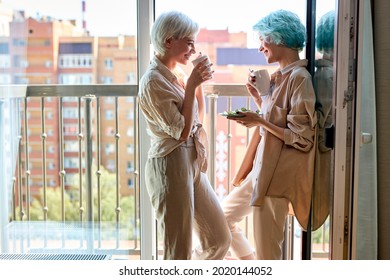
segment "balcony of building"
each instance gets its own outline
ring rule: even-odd
[[[30,85],[26,86],[2,86],[0,91],[1,141],[1,181],[0,253],[11,258],[49,256],[53,258],[67,256],[87,256],[120,259],[141,259],[142,230],[141,207],[150,207],[147,201],[142,201],[142,163],[146,156],[144,145],[148,140],[145,133],[145,127],[138,109],[136,85],[67,86],[48,86]],[[244,85],[232,84],[208,84],[203,86],[207,102],[205,125],[209,138],[209,165],[208,174],[213,187],[221,201],[230,191],[230,179],[241,161],[252,130],[234,124],[219,114],[224,111],[244,107],[253,109],[254,105],[248,95]],[[286,222],[286,259],[299,259],[302,232],[292,218]],[[313,246],[313,258],[327,258],[328,250],[327,231],[322,227]],[[251,221],[247,218],[242,225],[251,240]],[[162,246],[156,245],[156,255],[161,254]],[[152,239],[158,236],[150,233]]]

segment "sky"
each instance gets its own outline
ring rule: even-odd
[[[242,31],[251,32],[253,25],[262,17],[266,15],[271,11],[279,9],[288,9],[298,14],[301,18],[305,18],[305,8],[306,0],[239,0],[235,1],[217,0],[156,0],[156,14],[169,10],[178,10],[187,14],[196,21],[203,27],[210,29],[224,29],[228,28],[231,32]],[[120,34],[129,35],[136,35],[136,0],[85,0],[86,4],[86,11],[83,16],[86,21],[87,28],[92,36],[116,36]],[[5,6],[11,9],[23,9],[29,15],[35,17],[38,15],[43,16],[49,16],[59,19],[76,19],[77,23],[80,27],[83,17],[81,0],[0,0]],[[335,1],[327,0],[317,0],[317,10],[322,10],[324,14],[334,6]]]

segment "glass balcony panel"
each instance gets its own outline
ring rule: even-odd
[[[7,116],[2,133],[11,137],[2,144],[10,148],[3,157],[12,162],[11,167],[1,167],[7,189],[3,197],[7,198],[1,220],[6,221],[11,217],[13,224],[0,225],[8,230],[1,235],[2,250],[24,252],[29,249],[56,248],[67,249],[68,243],[73,250],[81,252],[85,249],[97,248],[103,252],[139,258],[139,224],[138,135],[138,119],[137,100],[136,96],[138,75],[137,71],[136,0],[115,0],[109,11],[102,6],[106,2],[73,0],[65,1],[34,1],[31,8],[31,1],[13,0],[3,0],[0,6],[9,16],[10,23],[0,33],[0,66],[0,85],[30,84],[29,88],[19,96],[13,88],[2,89],[3,95],[9,100],[3,101],[1,115]],[[156,15],[174,6],[199,21],[202,27],[197,43],[197,50],[209,54],[214,64],[215,75],[213,81],[203,87],[207,95],[207,112],[205,125],[209,135],[211,150],[209,176],[218,197],[222,200],[230,191],[230,180],[242,159],[251,131],[230,122],[218,114],[224,111],[243,107],[256,109],[244,87],[249,69],[264,68],[271,72],[275,70],[276,65],[268,65],[261,54],[257,54],[258,40],[251,30],[253,24],[260,18],[275,9],[273,1],[266,2],[252,15],[253,6],[257,4],[221,1],[206,2],[209,8],[198,14],[200,2],[188,3],[166,0],[156,1]],[[306,0],[292,1],[284,0],[282,6],[296,12],[304,20]],[[44,228],[45,224],[49,229],[47,239],[41,238],[36,246],[30,246],[30,238],[38,236],[34,230]],[[250,216],[241,226],[253,242]],[[222,5],[228,20],[215,20],[215,11],[219,11]],[[92,204],[95,223],[91,224],[86,217]],[[54,23],[56,27],[48,36],[39,33]],[[234,19],[243,14],[247,15],[242,23]],[[295,244],[299,244],[301,233],[297,230]],[[56,227],[61,228],[59,236],[53,233]],[[183,69],[190,74],[191,63]],[[90,135],[87,130],[86,121],[90,121]],[[29,233],[26,239],[22,232],[27,228]],[[93,98],[90,107],[86,103],[88,98]],[[94,187],[91,192],[87,187],[91,182]],[[11,245],[3,241],[8,238],[13,241]],[[87,203],[92,193],[94,202]],[[12,9],[24,11],[13,14]],[[107,144],[111,153],[105,154]],[[135,163],[128,169],[128,162]],[[101,191],[109,185],[109,191]],[[113,191],[113,198],[107,195]],[[75,16],[77,9],[81,12]]]
[[[7,200],[9,217],[3,221],[12,220],[4,228],[2,236],[2,252],[15,253],[45,253],[58,252],[78,254],[95,253],[114,255],[123,255],[129,258],[139,258],[139,187],[136,158],[138,154],[136,149],[131,155],[127,153],[128,147],[136,146],[137,129],[136,122],[138,114],[134,112],[135,119],[129,122],[123,115],[129,110],[135,110],[137,86],[89,87],[95,95],[83,95],[85,87],[73,87],[72,96],[76,96],[78,102],[70,104],[78,106],[72,110],[75,114],[64,116],[64,110],[70,103],[62,102],[62,97],[57,94],[65,86],[27,86],[26,97],[21,98],[15,109],[22,120],[20,129],[15,133],[13,139],[19,140],[19,145],[28,149],[20,149],[15,162],[15,172],[9,172],[8,181],[9,200]],[[108,123],[100,117],[109,107],[114,113],[112,123]],[[115,102],[106,104],[99,102],[107,95],[115,95]],[[100,132],[110,127],[116,132],[107,136]],[[40,106],[32,106],[37,102],[27,102],[23,100],[38,98]],[[51,98],[52,107],[46,107],[45,98]],[[46,110],[50,110],[53,118],[45,118]],[[106,155],[102,147],[110,146],[110,153]],[[127,169],[129,161],[134,162],[132,170]],[[126,135],[129,129],[135,130],[130,136]],[[133,102],[122,102],[132,96]],[[72,126],[64,126],[68,122],[72,122]],[[45,133],[51,130],[56,133]],[[1,86],[3,90],[9,86]],[[131,188],[127,185],[130,180]]]
[[[106,237],[115,241],[106,249],[117,248],[117,252],[139,258],[138,210],[139,202],[135,203],[138,192],[138,181],[133,172],[117,167],[127,160],[134,160],[138,153],[128,154],[125,150],[128,145],[135,145],[136,131],[128,137],[127,130],[135,130],[136,114],[133,120],[124,121],[122,110],[134,110],[137,75],[137,62],[136,33],[137,27],[136,0],[115,0],[110,9],[106,9],[107,2],[71,0],[65,2],[38,0],[34,2],[21,0],[11,1],[5,0],[0,3],[1,20],[0,25],[0,85],[11,85],[0,89],[0,101],[8,104],[2,106],[1,116],[10,116],[6,122],[0,125],[7,137],[7,145],[15,146],[0,158],[13,162],[16,167],[1,168],[1,174],[11,174],[3,184],[6,201],[1,219],[0,252],[16,250],[14,246],[5,241],[10,236],[3,230],[8,229],[10,234],[17,232],[29,222],[33,231],[30,236],[42,233],[43,225],[51,227],[70,222],[86,223],[88,191],[94,195],[94,218],[99,226],[107,227],[98,239],[102,249]],[[13,88],[14,84],[45,85],[69,85],[65,88],[57,87],[38,88],[29,93],[25,90],[18,99]],[[92,84],[108,84],[116,85],[134,85],[134,89],[106,88],[102,90],[88,87]],[[106,143],[115,147],[115,152],[106,157],[100,152]],[[96,96],[92,102],[90,113],[86,112],[85,95]],[[18,238],[18,251],[35,248]],[[110,118],[115,122],[108,124],[103,118],[106,111],[116,112]],[[115,133],[107,137],[102,133],[108,126],[114,127]],[[98,102],[99,98],[117,99],[113,105]],[[93,135],[93,148],[87,145],[86,135]],[[133,102],[122,109],[123,100],[129,99]],[[87,121],[92,122],[90,134],[86,133]],[[131,191],[127,186],[130,179],[135,187]],[[88,153],[93,155],[92,163],[86,159]],[[117,232],[117,238],[109,232],[109,222],[113,233]],[[81,91],[73,85],[86,85]],[[87,185],[92,183],[96,187],[89,191]],[[80,224],[72,228],[79,230],[85,228]],[[116,172],[111,173],[104,168],[108,167]],[[66,240],[70,235],[62,235],[62,240]],[[125,246],[121,253],[118,245]],[[93,182],[88,181],[87,177],[93,177]],[[117,154],[124,154],[122,159]],[[11,219],[12,223],[3,222]],[[90,114],[91,120],[85,117]],[[85,175],[91,171],[96,173]]]

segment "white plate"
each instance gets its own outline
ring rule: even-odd
[[[225,113],[220,113],[221,116],[228,117],[236,117],[241,118],[239,117],[244,117],[244,115],[235,113],[229,113],[231,114]]]

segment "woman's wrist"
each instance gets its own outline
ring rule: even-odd
[[[231,186],[237,187],[241,184],[242,180],[238,181],[233,180],[231,184],[233,185]]]

